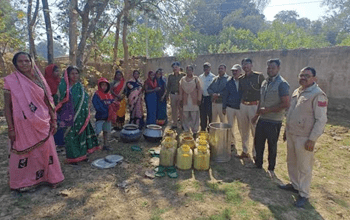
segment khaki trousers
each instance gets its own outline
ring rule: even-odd
[[[180,112],[181,114],[180,103],[180,98],[178,94],[170,94],[171,111],[172,123],[173,126],[177,126],[177,122],[179,117],[181,121],[182,115],[182,114],[179,115]],[[181,123],[180,121],[180,125]]]
[[[196,133],[199,131],[200,117],[199,110],[197,111],[183,111],[183,123],[182,123],[184,131],[186,132],[190,130],[191,128],[192,133]]]
[[[253,139],[255,136],[255,127],[256,125],[251,123],[251,119],[255,116],[257,108],[257,105],[246,105],[241,103],[240,106],[240,111],[241,113],[239,118],[241,126],[242,134],[241,132],[242,142],[243,153],[248,153],[249,139],[249,131],[250,129]],[[255,147],[253,143],[252,152],[253,157],[255,157],[256,156]]]
[[[305,150],[305,144],[309,137],[304,137],[292,135],[287,132],[287,164],[289,176],[291,182],[294,188],[298,190],[300,196],[304,197],[309,198],[311,182],[312,175],[312,171],[314,160],[314,152],[312,152]]]
[[[228,107],[226,109],[227,120],[229,125],[230,124],[232,127],[232,135],[231,144],[235,145],[236,147],[236,140],[234,134],[234,128],[236,119],[237,119],[238,125],[238,129],[241,136],[242,138],[242,133],[240,117],[241,117],[239,109],[236,109]]]
[[[227,123],[227,120],[225,115],[223,115],[222,110],[222,103],[212,103],[212,122],[216,122]],[[219,116],[219,120],[217,119]]]

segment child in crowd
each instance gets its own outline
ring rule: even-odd
[[[110,148],[107,143],[108,137],[111,131],[111,118],[108,116],[112,115],[114,115],[110,112],[113,111],[116,116],[116,112],[114,112],[118,110],[117,103],[114,103],[114,99],[111,93],[110,92],[110,85],[107,79],[102,77],[98,81],[98,89],[95,93],[92,100],[93,105],[96,110],[95,119],[96,117],[95,129],[97,137],[99,135],[102,130],[103,132],[103,145],[104,143],[103,150],[108,150],[109,152]]]

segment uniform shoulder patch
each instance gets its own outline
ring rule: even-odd
[[[327,107],[327,101],[318,101],[318,106],[321,107]]]

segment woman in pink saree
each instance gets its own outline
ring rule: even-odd
[[[50,89],[39,69],[34,66],[30,55],[24,52],[19,52],[14,56],[13,61],[16,71],[4,78],[5,115],[8,127],[9,145],[9,184],[11,189],[15,190],[24,191],[32,188],[42,183],[47,183],[54,187],[64,180],[56,150],[53,135],[57,129],[57,124],[53,101]]]
[[[142,105],[143,101],[142,97],[143,91],[143,87],[142,83],[139,78],[140,74],[139,70],[134,70],[133,73],[133,78],[126,83],[128,101],[130,114],[130,123],[135,124],[136,124],[141,128],[142,128],[144,124],[143,107]]]

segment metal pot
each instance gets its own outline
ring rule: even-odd
[[[211,153],[211,159],[216,162],[226,162],[230,161],[231,157],[231,131],[232,127],[230,124],[222,123],[210,123],[209,126],[209,141]]]
[[[141,132],[138,125],[134,124],[125,124],[123,127],[123,128],[120,133],[120,137],[123,142],[134,142],[138,141],[141,137]]]
[[[151,125],[147,125],[145,130],[144,131],[143,135],[146,140],[152,142],[157,142],[161,141],[163,134],[162,127],[158,125],[154,124],[149,124]]]

